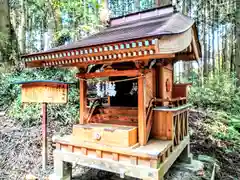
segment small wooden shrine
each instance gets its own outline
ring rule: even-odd
[[[62,137],[53,137],[57,147],[54,153],[54,168],[56,179],[71,179],[71,164],[78,164],[120,174],[120,177],[129,176],[144,179],[160,180],[178,157],[188,159],[189,155],[188,114],[187,94],[188,84],[174,84],[173,77],[173,64],[179,60],[198,60],[201,53],[196,28],[194,21],[180,13],[174,11],[172,5],[162,8],[157,8],[120,17],[111,20],[109,27],[98,33],[74,43],[54,48],[48,51],[23,56],[27,67],[49,67],[53,66],[66,67],[77,67],[80,71],[76,76],[80,82],[80,119],[78,124],[74,125],[72,134]],[[89,97],[88,81],[92,79],[97,80],[97,96]]]

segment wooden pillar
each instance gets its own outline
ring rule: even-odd
[[[46,170],[47,162],[47,148],[48,150],[47,145],[47,103],[43,103],[42,106],[42,139],[43,137],[42,142],[42,169],[45,170]]]
[[[145,78],[146,77],[142,76],[138,79],[138,133],[139,141],[140,145],[145,145],[147,142],[146,137],[147,139],[146,124],[146,116],[145,99]]]
[[[86,96],[87,85],[85,80],[81,79],[80,80],[80,122],[78,123],[82,124],[86,123],[85,122],[84,118],[86,106],[86,99],[87,101]]]

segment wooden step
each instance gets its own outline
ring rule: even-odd
[[[73,128],[73,142],[79,143],[80,142],[92,142],[101,144],[106,145],[116,146],[123,147],[129,147],[135,145],[137,142],[137,127],[133,126],[114,125],[112,124],[94,123],[90,123],[92,124],[78,125],[74,125]]]

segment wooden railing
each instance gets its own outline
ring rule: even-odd
[[[156,100],[156,98],[152,98],[149,102],[147,110],[146,118],[147,126],[146,124],[147,133],[146,135],[148,136],[146,138],[148,141],[150,134],[153,122],[153,111],[154,103]]]
[[[178,145],[184,138],[184,137],[188,135],[188,110],[186,109],[182,111],[179,111],[181,112],[175,114],[173,117],[173,122],[174,136],[173,140],[174,146]]]
[[[174,144],[174,145],[178,145],[183,138],[188,135],[188,112],[190,105],[186,104],[178,107],[169,108],[171,107],[165,107],[159,106],[161,107],[156,107],[153,109],[154,113],[153,128],[152,126],[151,134],[154,138],[164,140],[172,140]]]

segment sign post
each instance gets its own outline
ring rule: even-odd
[[[47,159],[48,155],[47,152],[48,148],[47,141],[47,103],[63,104],[67,103],[68,99],[68,85],[73,83],[68,83],[57,81],[26,81],[24,82],[18,82],[14,84],[21,84],[22,96],[22,103],[41,103],[42,105],[42,114],[41,112],[42,120],[42,167],[45,171],[47,164]]]
[[[47,103],[42,103],[42,139],[43,137],[42,142],[42,167],[45,171],[47,164],[47,158],[48,160],[47,156],[48,158],[47,151],[48,146],[47,143]]]

